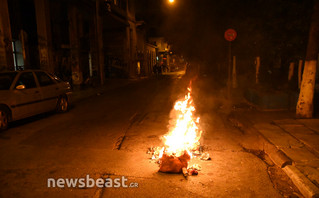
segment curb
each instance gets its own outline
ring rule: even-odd
[[[319,197],[319,189],[304,175],[294,166],[290,165],[287,166],[283,168],[283,170],[290,178],[293,182],[298,188],[303,195],[307,198],[314,198]]]
[[[303,174],[294,166],[293,167],[293,162],[284,152],[280,150],[272,143],[261,133],[255,128],[250,126],[253,124],[243,118],[243,116],[239,117],[233,112],[228,116],[228,120],[236,127],[240,130],[248,134],[257,134],[258,137],[263,146],[262,149],[276,165],[282,169],[293,182],[303,195],[304,197],[309,198],[319,198],[319,188],[316,186]]]
[[[287,166],[288,165],[292,165],[292,161],[288,156],[287,157],[285,153],[280,150],[278,150],[274,152],[269,151],[266,150],[264,151],[268,154],[270,158],[278,167],[283,168]]]

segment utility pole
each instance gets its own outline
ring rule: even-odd
[[[255,58],[257,59],[255,61],[256,67],[256,84],[259,84],[259,80],[260,66],[260,57],[259,56]]]
[[[291,62],[289,66],[288,81],[290,82],[291,81],[293,76],[294,76],[294,67],[295,63],[293,62]]]
[[[101,85],[104,85],[104,77],[105,79],[104,70],[104,63],[103,44],[103,30],[102,15],[100,5],[101,1],[100,0],[96,0],[96,30],[97,40],[98,56],[98,60],[100,77],[100,81]]]

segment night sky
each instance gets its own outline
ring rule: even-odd
[[[193,60],[201,60],[208,63],[224,62],[227,55],[228,43],[223,39],[224,31],[229,28],[233,28],[237,31],[238,35],[237,39],[232,43],[233,49],[233,55],[237,55],[243,59],[250,59],[258,55],[262,57],[264,63],[273,64],[277,59],[281,58],[283,63],[299,59],[305,56],[306,46],[308,39],[308,34],[313,4],[313,1],[291,0],[232,0],[228,1],[196,0],[175,0],[174,4],[170,5],[167,0],[140,0],[135,2],[137,3],[137,20],[143,20],[148,24],[150,36],[165,36],[172,45],[175,51],[183,54]]]

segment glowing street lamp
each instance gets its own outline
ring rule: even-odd
[[[169,0],[169,3],[174,3],[174,0]]]

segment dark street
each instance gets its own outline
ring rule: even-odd
[[[39,197],[85,197],[89,198],[124,197],[247,197],[319,198],[319,0],[231,0],[225,1],[199,0],[0,0],[0,198]]]
[[[276,177],[270,177],[269,165],[258,157],[244,149],[241,145],[244,134],[229,124],[222,111],[216,111],[223,96],[217,94],[219,90],[214,90],[214,86],[205,84],[205,79],[196,80],[195,86],[205,86],[212,91],[198,97],[208,98],[217,102],[213,105],[203,107],[201,116],[205,132],[203,136],[205,151],[210,153],[212,161],[199,161],[202,168],[198,176],[190,176],[186,181],[181,174],[166,174],[158,172],[158,165],[149,161],[150,156],[146,154],[147,148],[154,146],[161,145],[160,137],[166,133],[169,119],[169,113],[175,101],[181,96],[188,83],[188,79],[178,75],[168,75],[157,79],[153,78],[133,82],[120,88],[103,93],[97,97],[93,97],[77,102],[71,110],[64,114],[43,115],[20,122],[13,123],[9,130],[1,133],[1,163],[0,171],[2,188],[1,197],[116,197],[123,196],[146,197],[181,196],[204,197],[281,197],[281,195],[292,195],[294,190],[290,188],[288,178],[279,170]],[[81,178],[87,175],[95,179],[109,177],[126,176],[130,182],[138,182],[138,188],[66,188],[47,188],[47,178]],[[119,150],[113,149],[117,140],[123,134],[125,137]],[[282,189],[278,189],[274,183],[279,183]]]

